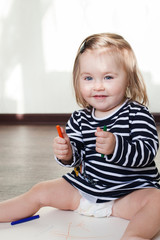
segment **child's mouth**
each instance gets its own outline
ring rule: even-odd
[[[94,98],[99,99],[103,99],[107,97],[107,95],[94,95]]]

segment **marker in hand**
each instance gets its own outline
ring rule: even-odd
[[[59,137],[63,138],[63,135],[61,129],[59,125],[56,126]]]
[[[103,131],[107,131],[107,126],[105,125],[104,124]],[[101,157],[104,158],[104,154],[101,154]]]
[[[63,144],[67,144],[67,154],[66,152],[63,156],[63,161],[67,163],[66,164],[72,163],[73,162],[72,157],[72,149],[69,138],[68,137],[66,133],[65,132],[64,130],[64,137],[61,130],[61,127],[58,125],[56,126],[59,137],[64,138],[65,138],[65,143]]]

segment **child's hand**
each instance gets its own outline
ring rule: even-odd
[[[55,156],[59,159],[63,161],[61,162],[66,162],[66,164],[72,162],[72,150],[69,137],[67,135],[64,129],[61,126],[62,135],[63,133],[63,138],[62,138],[58,136],[54,139],[53,144],[53,149]]]
[[[98,127],[96,132],[95,133],[96,138],[97,136],[96,141],[96,151],[102,154],[108,155],[113,154],[115,148],[116,142],[116,140],[114,134],[111,133],[107,131],[104,131]]]

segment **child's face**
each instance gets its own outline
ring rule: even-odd
[[[82,96],[85,100],[90,105],[95,108],[95,113],[96,117],[102,117],[110,114],[116,110],[125,100],[125,95],[128,84],[127,75],[122,64],[118,61],[116,61],[116,56],[113,56],[110,51],[103,49],[97,49],[93,50],[88,50],[80,56],[80,68],[79,83],[80,91]]]

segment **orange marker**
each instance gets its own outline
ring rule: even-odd
[[[59,125],[56,126],[58,133],[59,137],[63,138],[63,135],[61,129]]]

